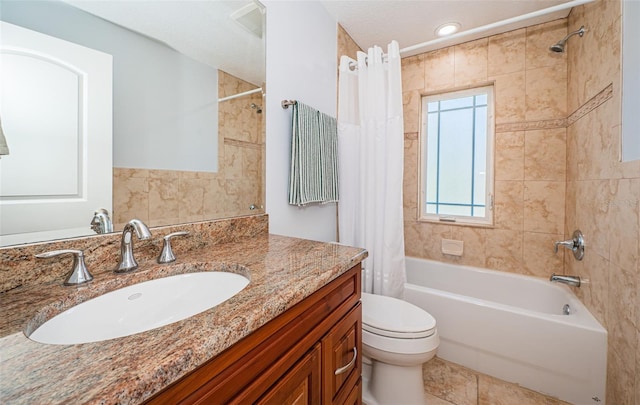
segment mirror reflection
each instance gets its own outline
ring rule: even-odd
[[[102,153],[111,156],[112,198],[106,205],[67,209],[78,214],[77,225],[70,219],[38,232],[28,225],[30,216],[14,216],[18,229],[5,230],[4,219],[0,225],[0,244],[6,245],[94,233],[91,223],[96,211],[108,209],[116,232],[131,218],[141,219],[150,226],[156,226],[259,213],[263,213],[264,179],[264,108],[262,86],[264,79],[264,8],[254,1],[108,1],[98,2],[76,1],[33,1],[0,3],[0,20],[110,55],[113,59],[112,151]],[[10,154],[0,158],[0,175],[3,179],[19,174],[9,166],[12,161],[28,158],[30,150],[12,146],[12,139],[23,137],[9,106],[16,105],[3,95],[0,116]],[[78,191],[62,199],[83,200],[86,196],[84,186],[92,180],[84,177],[86,168],[78,164]],[[19,204],[21,196],[0,192],[3,216],[7,206]],[[93,163],[79,146],[77,159],[90,167]],[[44,173],[51,173],[51,164],[31,161]],[[82,131],[78,130],[77,143],[83,144]],[[2,88],[11,79],[2,76]],[[61,228],[76,228],[73,235]],[[30,196],[28,202],[32,205],[37,198]]]

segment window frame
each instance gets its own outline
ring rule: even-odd
[[[448,224],[468,225],[490,227],[494,226],[495,208],[494,202],[495,164],[495,90],[493,84],[470,88],[422,95],[421,100],[421,122],[419,136],[418,194],[418,221],[433,222]],[[432,214],[426,212],[427,178],[428,153],[427,149],[428,139],[427,129],[428,125],[428,103],[436,101],[444,101],[458,98],[462,98],[482,94],[487,94],[486,172],[485,211],[485,217],[475,217],[462,215],[442,214]]]

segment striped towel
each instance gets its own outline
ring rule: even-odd
[[[291,166],[289,186],[289,204],[301,206],[311,203],[325,203],[338,201],[338,177],[337,122],[335,118],[320,112],[304,104],[298,102],[293,105],[292,122]]]

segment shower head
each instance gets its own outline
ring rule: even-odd
[[[582,25],[579,30],[570,33],[561,40],[556,43],[549,48],[552,52],[561,53],[565,52],[565,45],[568,39],[572,36],[577,34],[581,37],[583,36],[586,31],[586,29]]]
[[[564,42],[561,43],[559,42],[550,47],[550,50],[557,53],[563,53],[564,51]]]
[[[262,107],[254,103],[252,103],[250,107],[253,109],[256,109],[256,112],[260,114],[261,112],[262,114]]]

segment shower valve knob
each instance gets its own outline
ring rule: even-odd
[[[577,260],[581,260],[584,256],[585,243],[583,235],[580,230],[575,230],[572,236],[572,239],[564,241],[558,241],[554,242],[554,252],[558,254],[558,247],[560,246],[564,247],[573,251],[574,256]]]

